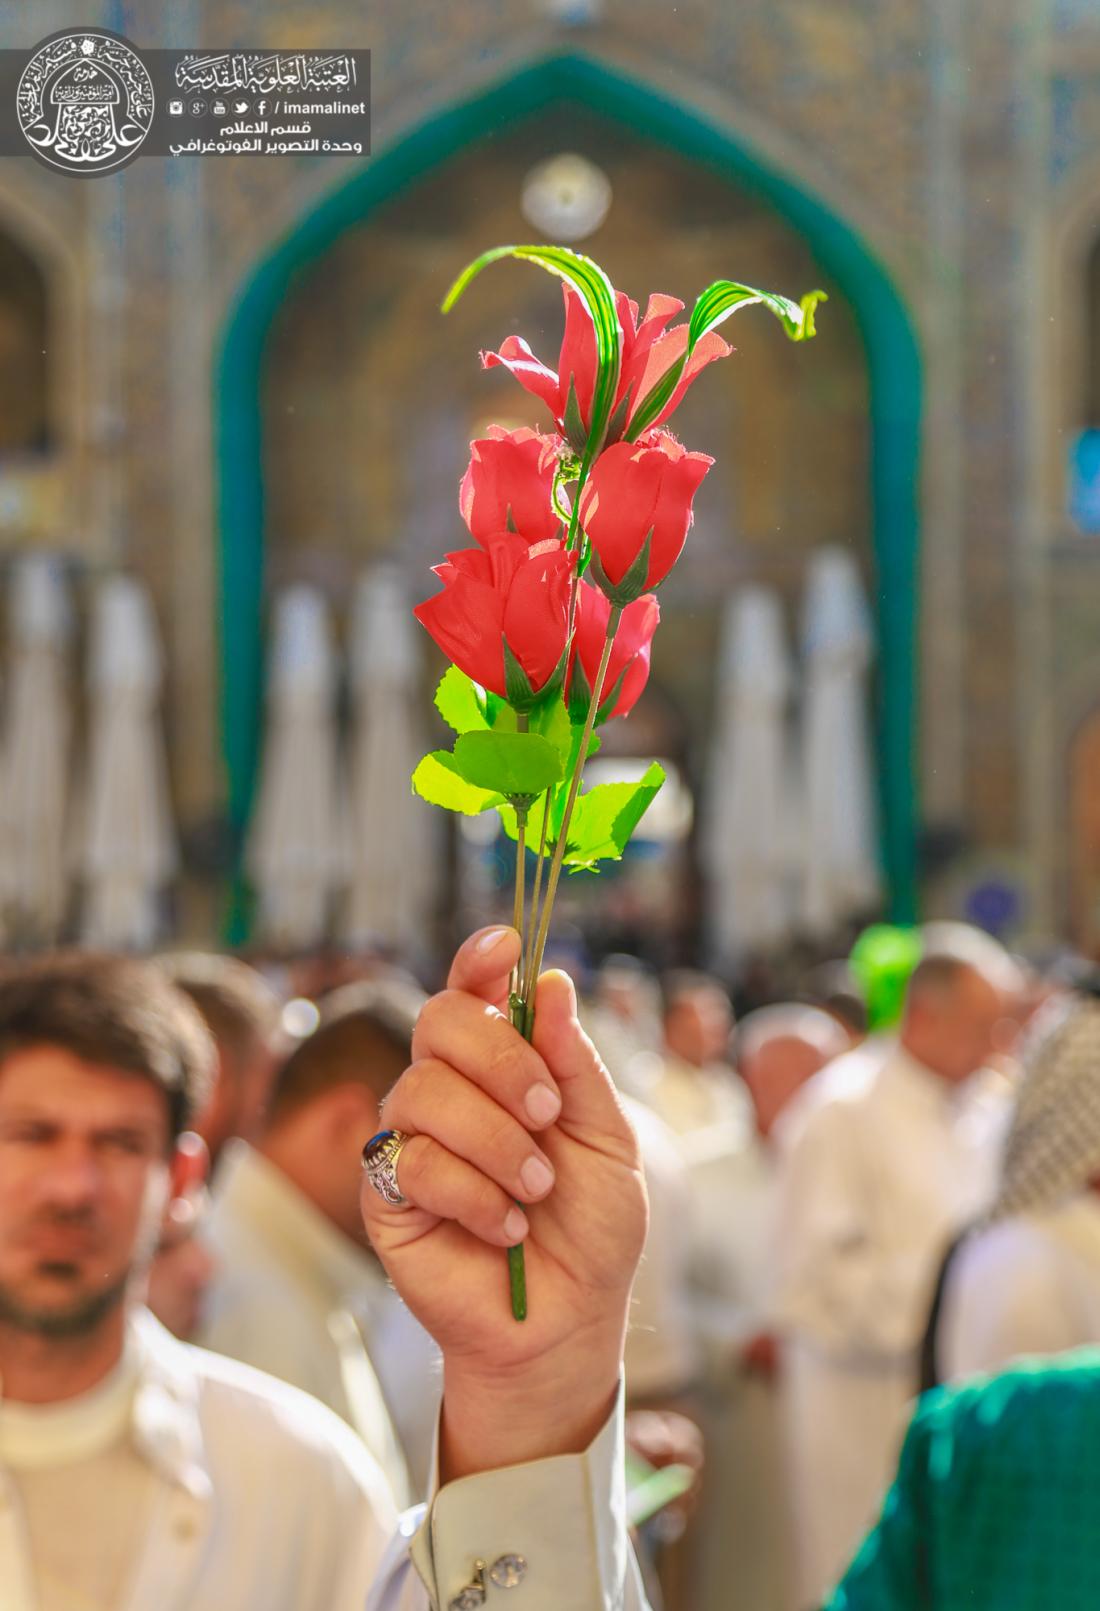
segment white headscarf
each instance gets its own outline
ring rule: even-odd
[[[1024,1075],[1006,1139],[999,1190],[990,1218],[1050,1208],[1083,1190],[1100,1175],[1100,1000],[1090,995],[1076,994],[1049,1002],[1035,1016],[1023,1049]]]

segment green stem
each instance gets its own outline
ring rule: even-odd
[[[523,994],[522,963],[524,948],[526,863],[526,825],[530,806],[513,801],[517,827],[516,869],[513,911],[513,924],[521,939],[520,954],[514,970],[510,1004],[512,1023],[523,1033],[526,1020],[526,1006]],[[513,1318],[522,1322],[527,1316],[527,1303],[524,1250],[521,1243],[507,1249],[510,1300]],[[528,731],[528,713],[516,712],[517,732]]]
[[[541,892],[552,795],[553,789],[547,789],[544,800],[540,839],[533,886],[529,932],[527,936],[520,993],[526,1004],[534,988],[534,982],[531,971],[534,957],[535,937]]]
[[[522,1322],[527,1318],[527,1299],[525,1270],[524,1249],[522,1243],[507,1249],[510,1297],[513,1319]]]
[[[542,962],[549,930],[550,919],[564,856],[568,830],[580,783],[596,715],[598,711],[615,636],[623,609],[613,605],[609,614],[606,639],[597,673],[563,818],[556,842],[543,909],[539,919],[533,964],[527,975],[526,988],[529,1017],[534,989]]]
[[[523,939],[525,916],[525,856],[526,852],[525,837],[528,808],[516,806],[517,842],[515,881],[513,912],[513,926]],[[521,954],[515,966],[515,983],[518,994],[522,992],[522,978],[520,971],[523,947],[521,942]]]
[[[507,1249],[507,1256],[510,1302],[514,1321],[524,1321],[527,1315],[527,1302],[524,1249],[521,1243]],[[522,989],[522,973],[518,980],[519,987],[511,992],[509,1005],[511,1023],[530,1042],[533,1026]],[[523,822],[527,819],[525,810],[521,819],[517,810],[518,837],[516,909],[519,915],[516,924],[522,942],[526,942],[522,926],[523,858],[525,854]],[[523,947],[521,943],[521,958],[516,971],[521,967]],[[531,919],[533,925],[534,912],[532,908]],[[525,1206],[517,1201],[517,1206]]]
[[[522,995],[522,967],[523,949],[525,877],[525,831],[528,808],[513,800],[517,824],[517,843],[513,919],[513,925],[521,937],[520,955],[512,971],[510,986],[510,995]],[[526,732],[528,728],[528,716],[526,712],[516,712],[517,732]]]

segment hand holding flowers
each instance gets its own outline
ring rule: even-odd
[[[687,324],[669,325],[684,305],[672,297],[652,295],[640,325],[637,305],[613,288],[599,265],[562,247],[495,248],[467,267],[444,300],[445,312],[484,266],[505,256],[536,262],[563,280],[565,330],[556,373],[514,335],[481,359],[484,367],[504,366],[551,411],[553,432],[492,427],[475,442],[459,491],[459,510],[477,546],[453,552],[434,571],[444,589],[416,607],[415,614],[452,663],[437,691],[436,706],[457,735],[453,748],[427,755],[414,772],[413,788],[431,802],[469,815],[496,808],[517,845],[513,922],[523,941],[509,993],[512,1022],[531,1039],[535,995],[561,869],[596,869],[603,860],[618,859],[664,777],[655,763],[637,783],[580,788],[585,761],[600,743],[594,728],[631,710],[645,687],[659,611],[654,592],[679,559],[692,525],[694,496],[714,460],[686,449],[664,425],[701,369],[732,351],[714,330],[737,309],[757,302],[770,308],[793,341],[810,338],[821,292],[810,292],[800,304],[729,281],[718,281],[700,295]],[[513,1315],[524,1319],[526,1299],[522,1246],[508,1250]],[[526,850],[537,850],[529,892]]]

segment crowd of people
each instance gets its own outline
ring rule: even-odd
[[[0,985],[0,1582],[20,1584],[12,1611],[166,1605],[415,1606],[400,1557],[410,1554],[431,1604],[469,1610],[528,1574],[528,1507],[575,1576],[516,1605],[664,1606],[667,1611],[782,1611],[956,1604],[927,1586],[928,1510],[913,1485],[944,1482],[944,1530],[961,1467],[943,1464],[943,1440],[971,1438],[998,1473],[990,1426],[1064,1424],[1090,1376],[1074,1361],[1029,1384],[1036,1410],[993,1415],[962,1381],[1100,1341],[1100,1006],[1089,975],[1041,974],[968,925],[931,922],[890,951],[890,966],[817,968],[793,997],[734,1016],[726,984],[701,972],[654,974],[631,956],[609,957],[587,982],[579,1024],[549,998],[531,1049],[494,1009],[505,997],[460,974],[433,997],[406,970],[376,962],[351,981],[310,980],[308,1001],[236,957],[186,953],[143,962],[71,954],[10,967]],[[576,1409],[587,1441],[546,1446],[508,1409],[520,1456],[463,1404],[464,1383],[507,1381],[511,1365],[479,1372],[482,1301],[468,1235],[483,1253],[490,1202],[506,1209],[563,1199],[576,1162],[578,1260],[610,1234],[603,1195],[621,1193],[620,1255],[593,1335],[612,1337],[618,1285],[630,1293],[623,1379],[631,1480],[665,1467],[663,1500],[632,1515],[643,1591],[617,1540],[614,1426],[605,1391]],[[418,1235],[395,1208],[374,1224],[359,1155],[366,1139],[389,1126],[428,1144],[406,1161]],[[605,1139],[573,1161],[559,1150],[570,1059],[596,1080],[594,1047],[608,1073],[607,1108],[581,1119]],[[597,1159],[628,1165],[637,1146],[650,1205],[642,1259],[630,1287],[637,1203],[618,1173],[605,1188]],[[575,1508],[561,1454],[584,1458],[598,1543],[574,1549]],[[940,1541],[940,1570],[980,1571],[980,1549]],[[435,1299],[428,1231],[456,1297],[453,1311]],[[517,1124],[518,1065],[544,1101]],[[434,1201],[445,1146],[454,1176],[455,1212]],[[427,1501],[428,1527],[396,1518]],[[460,1588],[442,1588],[448,1549]]]

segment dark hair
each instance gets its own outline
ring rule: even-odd
[[[270,1121],[273,1126],[329,1090],[341,1084],[357,1083],[367,1087],[381,1100],[410,1062],[413,1029],[425,997],[419,988],[403,980],[377,979],[345,985],[321,1000],[319,1025],[295,1048],[277,1074],[269,1107]]]
[[[38,1046],[60,1047],[82,1061],[129,1072],[153,1082],[164,1092],[168,1106],[170,1140],[174,1142],[208,1092],[214,1067],[214,1044],[197,1010],[167,979],[154,963],[133,958],[83,952],[62,952],[12,966],[0,976],[0,1067],[13,1052]]]
[[[280,1003],[275,991],[258,971],[236,957],[200,952],[184,952],[159,956],[158,962],[176,988],[185,993],[197,1008],[218,1045],[234,1059],[246,1062],[260,1046],[269,1046],[279,1026]]]
[[[866,999],[853,971],[848,963],[843,961],[829,961],[812,968],[805,977],[798,997],[808,1004],[819,1007],[841,1021],[851,1032],[863,1037],[868,1032],[868,1015]]]
[[[972,964],[967,960],[953,955],[935,954],[924,956],[917,964],[910,977],[908,987],[909,998],[913,999],[925,994],[943,996],[953,990],[963,979],[974,971]]]

